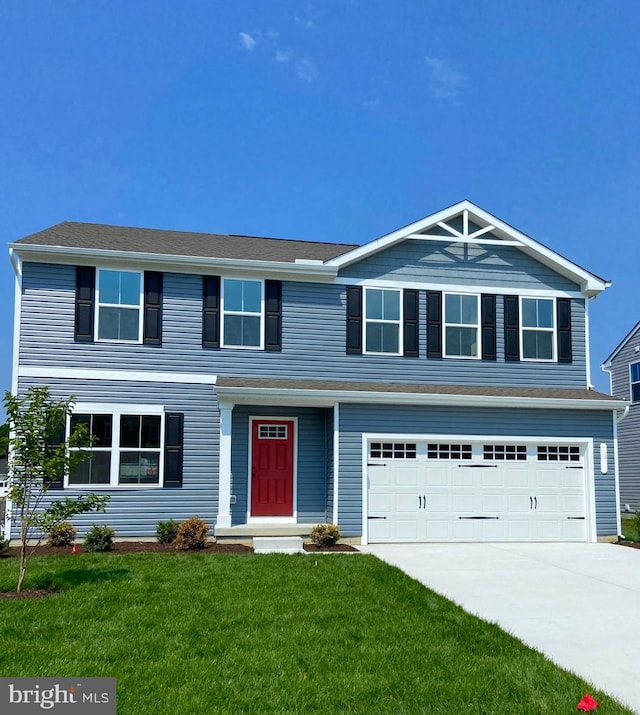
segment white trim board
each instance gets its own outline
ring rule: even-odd
[[[18,370],[18,377],[77,379],[145,382],[164,383],[171,384],[175,383],[186,384],[202,384],[215,385],[217,381],[217,375],[211,375],[200,373],[183,373],[148,371],[112,370],[93,368],[78,369],[70,368],[45,368],[30,366],[21,366]]]
[[[428,281],[402,280],[374,279],[358,279],[339,276],[334,281],[336,285],[387,288],[429,290],[467,294],[479,294],[486,293],[504,295],[515,295],[529,297],[563,297],[585,299],[584,295],[578,288],[574,291],[556,290],[545,288],[513,287],[502,284],[498,286],[494,284],[487,285],[473,284],[472,288],[468,283],[464,284],[448,283],[436,283]]]

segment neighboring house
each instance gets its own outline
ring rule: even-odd
[[[615,536],[619,530],[614,448],[616,415],[627,403],[590,390],[587,304],[610,284],[466,200],[362,246],[69,223],[60,224],[10,244],[16,275],[15,391],[22,395],[30,386],[48,385],[56,397],[76,396],[75,412],[67,427],[84,421],[96,439],[91,460],[52,488],[51,495],[98,491],[112,495],[107,513],[76,518],[81,533],[93,522],[110,524],[120,537],[153,537],[157,521],[199,514],[214,526],[218,538],[234,538],[274,532],[307,534],[315,522],[336,522],[345,536],[362,542],[413,541],[593,540]]]
[[[631,402],[627,416],[618,424],[618,442],[620,497],[622,509],[627,512],[634,512],[640,510],[640,321],[633,328],[604,362],[601,368],[609,373],[610,381],[610,391],[612,395]]]

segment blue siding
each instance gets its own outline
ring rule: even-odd
[[[502,286],[505,291],[517,289],[546,289],[576,291],[580,287],[515,247],[460,244],[417,240],[407,240],[364,259],[342,270],[339,275],[344,278],[367,279],[403,280],[427,284],[462,284],[481,287]],[[490,233],[481,238],[497,238]]]
[[[318,408],[293,408],[254,406],[243,406],[234,407],[232,418],[232,473],[233,477],[232,492],[236,497],[236,504],[232,506],[232,524],[245,524],[248,512],[249,420],[250,416],[297,417],[297,523],[315,523],[327,521],[328,470],[327,465],[327,434],[326,413],[330,411]]]
[[[625,510],[625,505],[629,504],[631,511],[640,511],[640,403],[635,403],[630,406],[628,414],[618,427],[620,488],[621,509]],[[635,351],[640,345],[640,327],[626,339],[626,343],[613,360],[611,366],[611,379],[612,395],[627,400],[631,400],[630,373],[629,365],[640,361],[640,352]]]
[[[183,487],[175,489],[127,488],[92,490],[111,497],[106,513],[81,515],[72,519],[81,536],[91,524],[107,524],[116,530],[116,537],[154,537],[157,521],[171,519],[182,520],[196,514],[204,518],[212,528],[215,523],[218,507],[219,415],[213,387],[197,385],[179,385],[168,383],[111,382],[91,380],[22,380],[19,385],[21,395],[31,386],[49,386],[54,398],[61,399],[74,395],[77,402],[102,402],[112,404],[152,404],[163,405],[167,411],[183,412],[185,416],[184,429],[184,450]],[[63,494],[71,496],[87,492],[71,489],[50,491],[51,499]]]
[[[436,383],[563,387],[586,388],[584,302],[574,298],[572,306],[574,360],[572,364],[522,362],[505,364],[502,323],[502,301],[498,299],[498,360],[493,362],[450,359],[426,360],[426,301],[424,291],[420,299],[420,358],[345,354],[345,288],[337,285],[285,282],[283,286],[283,351],[278,353],[260,351],[229,349],[212,350],[201,348],[201,276],[165,273],[163,345],[157,346],[104,343],[73,343],[75,275],[74,267],[26,263],[24,269],[20,364],[26,366],[47,365],[70,368],[130,369],[276,378],[322,378],[330,375],[335,380],[375,380]]]
[[[599,444],[604,441],[608,446],[608,475],[601,475],[599,468],[595,470],[596,526],[598,536],[615,535],[617,531],[616,516],[615,483],[613,464],[613,424],[611,412],[583,412],[564,410],[496,409],[435,407],[431,408],[385,406],[375,409],[365,405],[340,405],[340,420],[339,525],[344,535],[362,535],[362,433],[415,434],[454,434],[524,436],[594,438],[593,464],[599,466]]]

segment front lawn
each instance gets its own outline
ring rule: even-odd
[[[60,557],[33,557],[25,587],[60,587],[60,592],[42,599],[0,602],[0,676],[117,677],[118,715],[209,715],[215,713],[554,713],[570,713],[587,691],[601,703],[600,713],[629,713],[622,706],[490,624],[477,619],[372,556],[354,555],[323,556],[151,554],[86,554]],[[13,587],[17,565],[15,559],[0,559],[0,591]]]
[[[633,517],[621,518],[622,532],[626,540],[633,541],[640,541],[640,535],[635,525],[635,518]]]

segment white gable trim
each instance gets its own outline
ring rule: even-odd
[[[634,325],[634,326],[627,334],[618,345],[614,350],[605,360],[601,365],[601,369],[608,372],[612,362],[618,354],[627,344],[634,336],[640,328],[640,321]]]
[[[451,235],[450,242],[474,243],[480,241],[479,236],[489,232],[483,229],[468,235],[468,223],[470,217],[484,224],[489,224],[496,233],[504,235],[505,239],[503,245],[514,245],[528,255],[562,275],[579,284],[583,293],[596,294],[606,289],[610,283],[589,272],[531,238],[467,200],[465,200],[438,212],[326,262],[327,265],[343,268],[403,241],[412,238],[431,227],[437,226],[444,227]],[[447,220],[463,213],[463,223],[467,231],[461,233],[443,223]],[[429,236],[419,235],[420,240],[449,240],[448,236]]]

